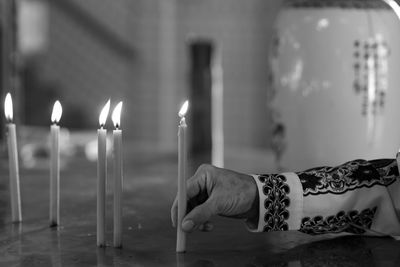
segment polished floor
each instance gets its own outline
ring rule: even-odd
[[[127,146],[125,152],[124,168],[123,249],[116,249],[109,245],[105,248],[96,248],[96,163],[89,161],[78,153],[69,159],[61,174],[61,226],[57,228],[48,228],[49,188],[48,168],[20,168],[23,224],[10,224],[10,207],[8,189],[8,179],[7,158],[2,155],[0,165],[0,266],[208,266],[387,266],[400,266],[400,242],[387,238],[373,238],[354,236],[335,238],[324,236],[313,237],[298,232],[252,233],[248,232],[241,221],[224,218],[215,218],[215,230],[209,233],[199,232],[188,235],[187,252],[179,255],[175,253],[175,231],[170,222],[170,206],[176,193],[177,159],[176,155],[161,154],[139,151]],[[112,160],[109,164],[110,177],[109,181],[107,234],[108,244],[112,242],[112,185]]]

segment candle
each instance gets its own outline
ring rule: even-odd
[[[110,100],[108,100],[101,112],[99,117],[99,121],[100,129],[98,129],[98,150],[97,173],[97,236],[97,246],[105,246],[105,210],[106,194],[107,172],[107,154],[106,145],[107,135],[107,131],[104,127],[107,119],[110,107]]]
[[[182,228],[182,220],[186,213],[187,200],[186,191],[186,172],[187,158],[186,137],[187,125],[185,119],[185,115],[188,109],[189,101],[185,101],[180,110],[178,114],[180,118],[180,122],[178,128],[178,191],[177,195],[178,203],[177,233],[176,252],[184,252],[186,249],[186,235]]]
[[[6,120],[8,121],[7,126],[7,141],[8,145],[9,167],[10,193],[11,203],[11,218],[13,223],[20,222],[22,221],[21,209],[20,190],[19,175],[18,156],[16,134],[16,127],[14,123],[12,123],[13,117],[13,110],[12,99],[10,93],[7,93],[5,100],[4,108]]]
[[[223,123],[223,71],[221,61],[221,55],[215,55],[214,60],[211,71],[212,76],[211,101],[211,109],[212,115],[211,119],[212,127],[212,151],[211,160],[213,165],[222,168],[224,167],[224,146]]]
[[[58,124],[62,114],[62,107],[58,99],[54,104],[52,113],[51,118],[52,124],[50,128],[50,184],[50,209],[49,213],[50,223],[50,227],[59,225],[60,219],[59,209],[60,201],[60,169],[59,140],[59,136],[60,128]]]
[[[122,247],[122,192],[123,182],[122,159],[122,131],[120,128],[120,118],[121,114],[122,102],[119,102],[114,109],[112,115],[112,120],[114,124],[115,128],[113,131],[113,143],[114,165],[114,205],[113,214],[114,228],[113,243],[114,247]]]
[[[400,148],[396,155],[396,160],[399,173],[400,173]]]

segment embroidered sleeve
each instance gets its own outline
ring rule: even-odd
[[[396,161],[392,159],[381,159],[372,161],[360,160],[353,160],[336,167],[319,167],[297,173],[303,189],[303,216],[299,231],[310,234],[339,233],[345,232],[355,234],[384,235],[400,235],[400,223],[397,209],[399,208],[391,191],[396,188],[399,193],[400,185],[399,174]]]
[[[370,188],[376,185],[388,186],[394,183],[398,177],[398,171],[396,161],[392,159],[383,159],[379,160],[368,161],[364,160],[355,160],[336,167],[322,167],[310,169],[303,172],[296,173],[299,177],[303,188],[303,196],[329,194],[341,194],[361,188]]]
[[[301,172],[293,173],[258,175],[253,176],[258,186],[260,203],[258,228],[254,231],[268,231],[297,230],[309,234],[341,233],[345,232],[356,234],[385,235],[400,236],[400,180],[396,160],[390,159],[368,160],[354,160],[336,167],[318,167]]]
[[[251,229],[249,230],[258,232],[265,231],[279,231],[299,229],[301,222],[303,199],[300,181],[294,173],[285,173],[281,174],[275,174],[255,175],[253,176],[257,184],[259,195],[259,220],[257,229]]]

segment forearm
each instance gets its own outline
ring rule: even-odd
[[[399,201],[398,192],[395,196],[391,194],[400,190],[399,176],[396,163],[392,160],[367,161],[355,160],[334,168],[328,167],[317,168],[297,173],[286,173],[278,175],[255,175],[254,178],[257,183],[260,197],[260,214],[256,231],[299,230],[306,233],[313,234],[347,232],[359,234],[370,233],[370,230],[395,235],[400,235],[400,225],[398,217]]]

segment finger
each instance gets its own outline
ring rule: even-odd
[[[205,227],[205,224],[201,224],[198,228],[200,231],[204,231]]]
[[[176,227],[177,217],[177,197],[176,197],[171,208],[171,216],[172,226],[175,227]]]
[[[198,168],[196,172],[192,177],[187,180],[187,194],[188,198],[191,198],[197,195],[204,190],[207,194],[208,193],[210,192],[206,192],[212,188],[213,178],[212,180],[214,173],[215,175],[215,169],[219,169],[209,164],[203,164]]]
[[[211,217],[211,216],[216,215],[216,210],[214,202],[209,199],[210,200],[208,200],[202,204],[196,207],[184,217],[182,224],[182,229],[186,232],[191,232],[195,230],[201,225],[208,221]]]
[[[205,173],[198,170],[192,177],[187,180],[186,185],[186,191],[188,199],[192,198],[196,196],[202,191],[205,189],[205,183],[203,182],[205,179]]]
[[[205,232],[209,232],[213,230],[214,226],[210,221],[208,221],[203,224],[199,226],[199,230]]]
[[[187,202],[187,209],[186,213],[188,213],[197,206],[198,206],[204,203],[209,197],[206,191],[207,190],[201,190],[197,195],[193,197],[188,199]]]
[[[187,212],[189,212],[196,206],[204,202],[208,197],[208,196],[204,197],[203,194],[200,194],[204,187],[202,181],[205,181],[206,169],[209,168],[205,165],[203,165],[198,168],[196,172],[192,177],[187,180],[186,185],[186,190],[188,202],[188,208]],[[173,227],[176,227],[177,221],[178,205],[177,201],[177,197],[176,197],[173,204],[171,208],[171,219]],[[198,193],[201,197],[200,201],[192,198],[198,195]]]
[[[208,232],[212,231],[214,228],[214,224],[211,222],[207,222],[203,225],[205,225],[205,231]]]

